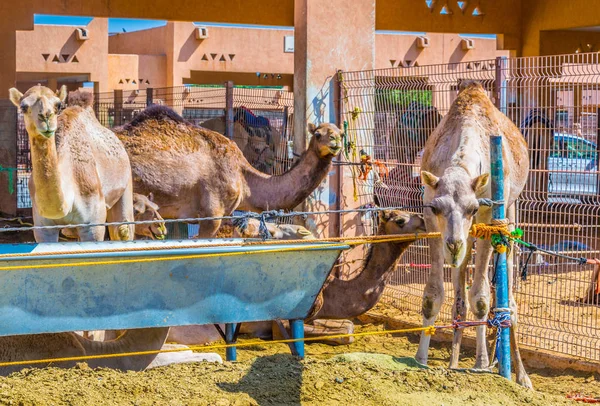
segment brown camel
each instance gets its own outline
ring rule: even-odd
[[[141,351],[151,351],[160,350],[164,343],[168,333],[169,328],[151,328],[145,329],[126,330],[118,339],[106,342],[89,340],[75,333],[64,333],[14,336],[0,337],[0,357],[3,362],[36,360],[41,359],[123,353]],[[92,367],[103,367],[124,370],[142,371],[156,358],[155,354],[90,360],[86,362]],[[45,367],[49,364],[30,364],[0,368],[0,375],[4,376],[28,367]],[[73,367],[76,361],[69,362],[53,363],[52,366],[63,367]]]
[[[217,217],[231,214],[234,210],[261,211],[272,209],[292,209],[301,203],[323,180],[329,172],[332,160],[341,151],[341,132],[334,124],[308,125],[308,129],[313,136],[306,150],[292,169],[280,176],[271,176],[260,172],[249,164],[235,143],[220,134],[194,125],[186,121],[172,110],[163,106],[151,106],[141,113],[131,122],[114,130],[124,145],[130,157],[133,175],[134,189],[143,194],[153,193],[163,218]],[[214,237],[220,225],[221,220],[202,221],[199,237]]]
[[[432,268],[423,294],[423,326],[433,325],[444,300],[443,264],[445,260],[452,268],[452,278],[454,289],[453,317],[466,320],[468,304],[477,320],[485,321],[490,311],[490,287],[488,269],[493,249],[490,240],[478,240],[473,282],[467,294],[466,283],[467,267],[470,262],[474,239],[468,236],[473,221],[489,224],[492,216],[491,209],[484,206],[480,207],[478,198],[491,198],[491,188],[489,183],[490,161],[490,135],[502,135],[504,179],[504,191],[509,222],[515,224],[515,203],[527,180],[529,168],[527,143],[517,127],[494,106],[479,83],[467,81],[462,83],[460,92],[444,119],[426,142],[422,163],[422,179],[425,186],[424,203],[430,207],[425,211],[427,230],[431,232],[441,231],[441,239],[429,239],[432,261]],[[517,305],[512,292],[512,271],[509,274],[509,299],[512,312],[511,345],[514,357],[517,382],[523,386],[531,388],[531,382],[523,366],[517,343]],[[476,368],[489,368],[486,337],[486,325],[476,327]],[[454,332],[450,369],[458,366],[461,341],[463,331],[459,329]],[[416,359],[426,364],[430,336],[422,333]],[[513,255],[507,255],[508,269],[512,270]]]
[[[32,172],[29,184],[35,226],[47,226],[90,223],[133,221],[132,180],[129,159],[125,150],[113,133],[98,122],[91,107],[92,99],[83,92],[77,92],[78,104],[59,112],[67,96],[65,85],[56,94],[46,87],[36,85],[23,94],[13,87],[9,92],[12,103],[20,109],[23,114],[31,148]],[[88,227],[74,230],[81,241],[103,241],[106,227]],[[131,240],[134,236],[134,225],[109,226],[111,240]],[[35,229],[34,235],[37,242],[58,242],[60,229]]]

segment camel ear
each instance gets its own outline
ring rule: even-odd
[[[315,131],[316,131],[317,127],[314,123],[309,122],[307,125],[308,131],[312,134],[314,135]]]
[[[421,171],[421,177],[423,185],[429,186],[434,190],[437,186],[439,181],[439,178],[429,172],[425,171]]]
[[[473,190],[477,193],[482,192],[483,190],[487,185],[488,184],[490,175],[487,173],[485,173],[473,179],[471,183],[472,187]]]
[[[136,214],[141,214],[145,212],[145,206],[142,202],[138,201],[135,201],[133,207],[135,215]]]
[[[392,211],[390,210],[381,210],[383,211],[379,211],[379,217],[382,222],[386,222],[390,219],[392,215]]]
[[[62,103],[65,103],[67,99],[68,94],[67,87],[66,85],[62,85],[60,89],[56,92],[57,97],[61,100]]]
[[[21,99],[23,95],[19,90],[15,88],[11,88],[9,91],[9,97],[11,101],[15,106],[20,108],[21,106]]]
[[[148,199],[152,202],[154,202],[154,196],[152,192],[151,191],[148,195]]]

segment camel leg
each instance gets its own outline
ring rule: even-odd
[[[331,338],[333,339],[326,338],[329,335],[333,335],[350,334],[354,333],[354,324],[349,320],[330,320],[316,319],[307,324],[304,325],[304,337],[324,337],[319,342],[330,345],[348,345],[354,342],[354,337]]]
[[[444,298],[443,269],[444,260],[442,243],[442,239],[430,239],[429,243],[432,260],[432,265],[429,277],[426,284],[424,292],[422,305],[423,319],[423,326],[430,326],[434,324],[442,305]],[[427,364],[428,356],[428,350],[430,343],[430,336],[422,332],[417,353],[415,359],[422,364]],[[427,229],[433,232],[437,231],[435,226],[430,226],[429,222],[426,223]]]
[[[34,229],[33,232],[35,241],[38,243],[47,242],[59,242],[60,229]],[[35,226],[51,226],[55,224],[48,220],[40,216],[35,209],[33,206],[32,213]]]
[[[487,320],[489,311],[490,297],[490,290],[488,272],[488,265],[493,249],[489,240],[477,240],[477,252],[473,283],[469,292],[469,302],[470,308],[476,319],[480,321]],[[486,369],[489,365],[489,359],[487,350],[486,329],[486,325],[476,327],[476,359],[475,368],[479,368]]]
[[[458,318],[462,321],[466,321],[467,311],[467,300],[466,279],[467,267],[471,260],[471,255],[473,244],[473,240],[469,238],[467,241],[466,254],[464,261],[459,268],[452,269],[452,275],[454,290],[453,320],[457,320]],[[460,354],[460,350],[463,333],[462,329],[454,330],[451,356],[449,368],[458,368],[458,363]]]
[[[129,222],[134,221],[133,204],[133,190],[130,178],[128,185],[120,199],[109,209],[107,211],[106,222]],[[108,226],[111,241],[126,241],[133,240],[135,235],[135,226],[132,224],[128,225]]]

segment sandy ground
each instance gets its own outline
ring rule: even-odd
[[[91,370],[84,364],[77,368],[66,370],[51,368],[40,370],[26,370],[6,378],[0,378],[0,404],[29,405],[63,404],[76,405],[149,405],[153,404],[170,405],[333,405],[339,404],[376,405],[550,405],[575,404],[564,397],[573,390],[600,397],[600,375],[580,374],[567,371],[530,371],[536,392],[528,391],[493,374],[452,371],[445,369],[449,355],[449,346],[438,343],[431,351],[430,369],[420,369],[412,358],[416,350],[418,339],[417,335],[397,336],[384,335],[357,338],[353,344],[335,347],[319,344],[308,344],[306,360],[300,361],[289,355],[288,347],[283,344],[270,345],[266,342],[238,350],[239,361],[235,363],[174,365],[138,373],[124,373],[107,370]],[[473,353],[465,352],[461,367],[473,366]],[[384,326],[365,325],[356,327],[358,331],[384,330]],[[242,342],[255,339],[241,338]]]

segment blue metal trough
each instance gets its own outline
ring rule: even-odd
[[[227,342],[235,342],[236,323],[282,319],[290,320],[293,338],[302,338],[302,325],[340,252],[349,247],[343,244],[321,243],[242,246],[243,240],[187,240],[183,241],[152,241],[80,243],[0,244],[0,336],[74,331],[125,329],[226,323]],[[214,244],[225,242],[239,245],[215,247]],[[228,351],[228,359],[235,359],[235,349]],[[299,355],[303,354],[303,347],[295,346]],[[35,254],[24,258],[12,254]]]

